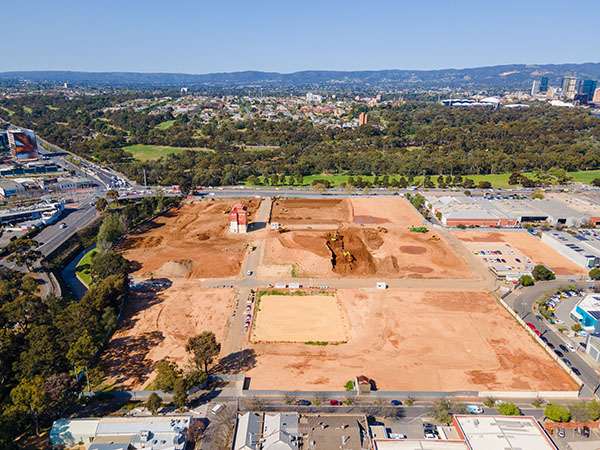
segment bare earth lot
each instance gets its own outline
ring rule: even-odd
[[[115,384],[122,389],[143,389],[152,379],[153,367],[157,361],[167,358],[178,363],[182,369],[186,365],[188,356],[185,350],[185,345],[189,337],[205,331],[213,331],[218,341],[222,341],[234,296],[233,289],[202,289],[198,280],[176,279],[171,287],[162,292],[148,292],[135,294],[127,304],[117,330],[111,339],[103,356],[103,367],[106,373],[106,384]]]
[[[260,300],[259,312],[255,312],[256,317],[251,339],[255,342],[297,342],[304,343],[308,341],[331,342],[342,342],[348,340],[346,319],[342,309],[335,295],[263,295]]]
[[[558,275],[585,275],[588,273],[582,268],[557,252],[527,232],[525,231],[512,231],[508,232],[498,231],[463,231],[459,232],[454,232],[455,236],[462,241],[469,250],[502,250],[503,256],[491,256],[505,259],[509,265],[516,266],[515,256],[524,262],[524,256],[530,258],[533,264],[544,264],[551,268]],[[509,249],[515,250],[515,255],[507,255],[505,251]],[[482,260],[483,256],[482,254],[478,259]],[[506,246],[507,242],[511,247]]]
[[[339,290],[338,297],[350,324],[348,344],[317,346],[302,344],[248,344],[257,352],[257,365],[245,374],[251,378],[250,389],[316,390],[341,390],[345,382],[361,374],[372,378],[380,390],[450,391],[459,390],[577,390],[572,381],[489,294],[482,292],[385,291]]]
[[[298,277],[374,277],[456,279],[475,279],[475,275],[464,260],[445,242],[445,233],[432,230],[428,233],[415,233],[408,230],[409,225],[421,226],[423,219],[402,197],[392,198],[366,198],[311,200],[297,200],[279,199],[273,210],[272,221],[291,226],[292,231],[285,233],[270,232],[263,256],[260,275],[271,276],[290,276],[292,267]],[[342,241],[334,243],[330,240],[336,229],[342,237]],[[351,263],[344,257],[343,249],[353,255]],[[433,234],[440,236],[441,240],[430,240]]]
[[[238,275],[246,251],[243,245],[249,238],[249,234],[229,234],[229,215],[225,213],[238,201],[233,200],[204,200],[183,205],[154,220],[151,224],[135,234],[129,236],[121,246],[125,258],[132,262],[136,276],[175,277],[233,277]],[[260,202],[255,199],[242,200],[251,214],[250,221]]]

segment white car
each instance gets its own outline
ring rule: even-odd
[[[572,344],[568,343],[567,342],[566,346],[571,352],[575,352],[576,350],[574,346]]]
[[[436,440],[438,439],[436,435],[432,432],[430,431],[426,431],[424,434],[424,438],[430,440]]]
[[[560,319],[556,319],[554,322],[555,324],[559,324],[560,325],[565,323],[564,321]]]

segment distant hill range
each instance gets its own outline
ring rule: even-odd
[[[273,72],[246,71],[242,72],[199,74],[112,72],[36,71],[10,72],[0,73],[0,83],[30,82],[45,84],[70,83],[76,85],[88,85],[126,87],[219,87],[314,88],[330,89],[367,88],[420,89],[437,88],[503,89],[530,88],[532,80],[548,77],[550,85],[557,86],[563,76],[574,76],[585,79],[600,79],[600,63],[583,63],[585,64],[509,65],[459,69],[421,70],[332,71],[304,71],[285,74]]]

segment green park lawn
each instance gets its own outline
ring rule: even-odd
[[[138,144],[125,147],[122,150],[132,153],[134,159],[144,162],[146,161],[157,160],[163,157],[165,157],[171,154],[179,154],[187,150],[196,151],[203,151],[212,152],[213,150],[201,147],[190,148],[174,147],[169,146],[147,145]]]
[[[91,283],[91,257],[98,251],[95,249],[93,249],[88,252],[85,255],[76,266],[76,273],[83,282],[89,287]]]
[[[156,125],[155,129],[156,128],[161,130],[165,130],[171,127],[175,122],[175,120],[169,120]]]
[[[482,175],[466,175],[462,178],[469,178],[473,180],[476,186],[481,181],[489,181],[494,188],[500,188],[504,189],[513,187],[508,182],[510,176],[509,172],[504,174]],[[336,175],[334,174],[323,174],[319,175],[308,175],[303,177],[303,186],[311,186],[315,179],[324,180],[328,180],[333,187],[343,183],[347,183],[348,179],[351,175],[343,174]],[[591,171],[568,172],[575,182],[590,184],[593,179],[600,178],[600,170],[593,170]],[[413,185],[418,186],[422,184],[423,180],[422,176],[414,177]],[[530,178],[535,179],[533,172],[526,172],[522,174]],[[374,176],[361,176],[363,180],[373,181]],[[402,175],[389,175],[390,180],[394,178],[399,179]],[[437,175],[430,178],[435,182],[437,181]],[[286,184],[280,184],[280,186],[287,186],[287,175],[286,177]],[[263,176],[258,178],[265,184]],[[356,180],[357,174],[352,177]]]

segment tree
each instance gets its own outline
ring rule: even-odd
[[[512,172],[508,180],[508,184],[511,185],[516,185],[520,183],[521,179],[521,174],[518,172]]]
[[[478,188],[481,189],[488,189],[492,188],[492,184],[489,181],[483,180],[478,183]]]
[[[32,378],[23,378],[20,382],[10,393],[11,399],[15,406],[30,415],[34,423],[36,436],[39,434],[39,419],[46,409],[48,405],[48,398],[43,388],[44,382],[43,378],[39,375]]]
[[[98,350],[98,346],[94,342],[92,338],[88,333],[86,329],[83,334],[71,347],[67,353],[67,358],[72,365],[76,368],[84,368],[89,391],[91,391],[88,373],[88,366]]]
[[[551,280],[555,278],[555,274],[551,270],[546,267],[542,265],[538,265],[533,268],[532,274],[535,280]]]
[[[152,393],[151,393],[146,403],[146,408],[154,415],[155,415],[162,405],[162,401],[159,395],[154,392]]]
[[[471,188],[475,187],[475,184],[473,180],[468,178],[465,178],[463,184],[461,185],[465,188]]]
[[[593,179],[591,183],[593,186],[600,187],[600,178],[597,178]]]
[[[199,370],[203,369],[205,373],[208,373],[208,367],[219,353],[221,349],[221,345],[216,340],[214,333],[209,331],[205,331],[200,334],[189,339],[185,348],[187,352],[192,354],[191,361],[193,366]]]
[[[543,191],[537,190],[532,193],[532,199],[543,199],[544,197]]]
[[[187,405],[188,401],[188,395],[186,386],[185,382],[183,378],[180,378],[176,380],[173,391],[173,402],[175,406],[181,408]]]
[[[572,420],[576,422],[588,422],[593,421],[587,408],[586,402],[580,401],[582,402],[577,402],[570,405],[569,408],[570,415]]]
[[[592,279],[596,280],[600,280],[600,268],[595,268],[589,271],[589,277]]]
[[[175,363],[165,359],[163,359],[156,364],[154,368],[157,372],[156,378],[152,384],[152,387],[157,390],[168,392],[173,392],[179,379],[182,379],[182,374]]]
[[[586,403],[586,408],[589,414],[592,421],[597,421],[600,416],[600,402],[594,399],[594,400],[590,401]]]
[[[57,417],[61,416],[65,409],[69,407],[76,398],[77,388],[77,383],[66,373],[52,375],[45,380],[43,387],[43,391],[46,393],[48,402],[48,410],[51,411],[53,416]]]
[[[519,416],[521,413],[520,409],[513,403],[511,402],[504,402],[499,405],[498,404],[496,408],[501,415],[512,416]]]
[[[532,277],[528,275],[522,275],[519,279],[519,283],[523,286],[530,286],[534,285],[534,281]]]
[[[430,408],[430,413],[437,421],[444,422],[448,423],[452,421],[452,414],[466,414],[467,412],[466,405],[463,403],[455,403],[449,400],[445,399],[440,399],[438,402],[434,402]]]
[[[108,203],[105,198],[98,198],[95,203],[95,206],[97,210],[101,212],[105,210],[108,204]]]
[[[569,409],[561,405],[554,403],[549,403],[546,407],[544,411],[544,415],[550,419],[556,422],[568,422],[570,418],[570,413]]]
[[[112,201],[113,201],[117,200],[118,196],[119,196],[118,191],[112,189],[106,192],[106,198]]]
[[[313,187],[314,191],[318,193],[324,193],[326,190],[327,189],[325,185],[321,183],[316,183],[318,184],[314,184]]]
[[[104,252],[97,252],[92,255],[91,262],[92,281],[95,282],[106,278],[111,275],[126,274],[128,269],[128,263],[120,252],[110,251]]]
[[[121,236],[123,231],[119,223],[119,219],[117,214],[111,214],[104,219],[98,231],[97,238],[99,248],[101,243],[105,243],[112,247],[118,240]]]
[[[5,250],[10,254],[7,259],[10,262],[14,262],[18,267],[26,266],[29,271],[31,271],[33,263],[42,257],[42,253],[35,249],[40,246],[37,241],[27,238],[21,238],[10,241]]]

